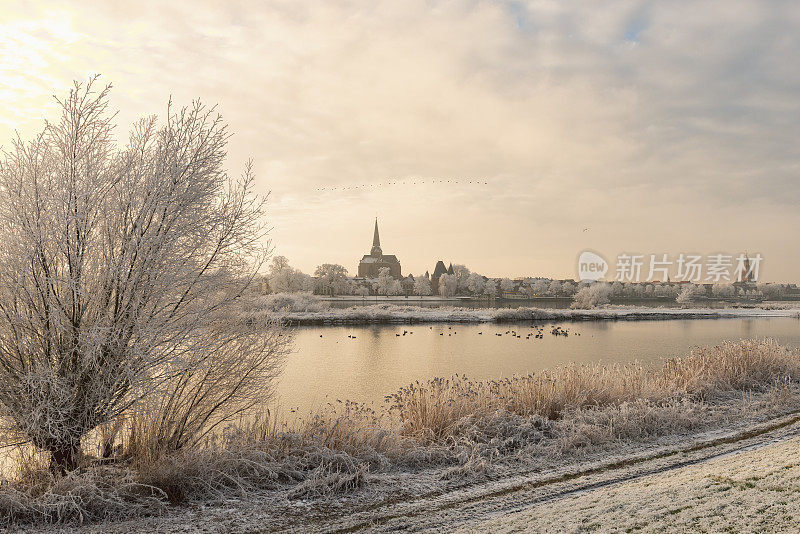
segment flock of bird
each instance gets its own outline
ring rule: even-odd
[[[544,327],[542,326],[533,325],[534,330],[525,335],[525,339],[528,340],[532,338],[537,339],[544,339]],[[567,337],[570,333],[569,329],[565,329],[560,326],[554,325],[550,325],[551,329],[550,333],[554,336],[558,337],[559,336]],[[504,333],[495,333],[496,336],[510,335],[515,338],[522,339],[522,333],[513,330],[508,330]],[[575,333],[572,335],[580,336],[580,333]],[[482,331],[477,333],[481,335]]]
[[[488,185],[488,182],[480,181],[438,180],[419,180],[415,181],[397,181],[384,183],[370,184],[364,184],[347,186],[329,187],[319,187],[314,189],[317,191],[339,191],[380,188],[385,186],[400,185],[414,185],[430,183],[431,184],[458,184],[462,183],[470,185],[472,184],[479,185]]]
[[[523,336],[527,340],[532,338],[537,339],[544,339],[544,326],[536,325],[532,325],[533,330]],[[547,325],[551,328],[550,333],[554,336],[559,336],[568,337],[570,333],[569,329],[565,329],[557,325]],[[501,337],[505,335],[509,335],[514,338],[523,339],[522,333],[516,330],[510,329],[503,332],[496,332],[495,335]],[[396,332],[394,336],[399,337],[413,334],[413,331],[405,330],[401,332]],[[452,326],[448,326],[448,330],[447,334],[449,337],[458,333]],[[356,335],[348,334],[347,338],[352,339],[356,339]],[[439,335],[444,336],[446,332],[440,332]],[[576,336],[580,336],[580,333],[572,333]],[[433,326],[429,326],[429,330],[433,330]],[[482,330],[476,333],[482,335]],[[318,337],[323,338],[322,333]]]

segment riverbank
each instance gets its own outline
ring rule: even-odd
[[[752,447],[699,462],[582,491],[571,492],[545,503],[535,503],[502,513],[475,517],[452,528],[451,532],[491,532],[499,534],[523,531],[573,533],[590,531],[603,532],[729,532],[768,533],[797,531],[800,514],[800,501],[796,498],[800,487],[800,437],[792,437],[765,444],[758,443]]]
[[[299,311],[289,309],[261,310],[252,307],[245,313],[254,316],[266,314],[289,325],[312,325],[340,324],[356,325],[379,324],[454,323],[503,323],[526,322],[609,320],[627,321],[650,320],[778,317],[800,317],[800,307],[777,309],[751,308],[730,308],[722,309],[700,308],[654,308],[611,306],[603,308],[583,310],[531,308],[479,308],[445,307],[431,308],[416,306],[403,306],[391,304]]]
[[[375,521],[391,521],[392,513],[449,495],[454,498],[478,488],[525,476],[532,480],[553,481],[594,466],[606,469],[641,456],[655,457],[710,440],[730,440],[776,424],[777,417],[800,418],[800,355],[770,342],[749,341],[700,350],[685,357],[667,361],[660,370],[644,370],[636,366],[576,366],[509,380],[476,382],[457,377],[414,384],[390,396],[386,413],[352,403],[334,403],[328,410],[311,414],[290,426],[280,425],[263,413],[261,419],[228,429],[217,442],[154,458],[133,459],[117,465],[87,467],[46,488],[27,488],[20,481],[1,485],[0,510],[4,519],[19,527],[44,531],[41,522],[95,523],[83,531],[110,532],[256,532],[299,529],[325,531],[338,525],[342,528],[371,528]]]
[[[393,532],[409,530],[417,532],[521,532],[535,527],[535,532],[627,532],[631,531],[682,532],[688,529],[709,532],[745,531],[750,532],[772,532],[792,530],[798,501],[792,497],[800,485],[798,412],[767,420],[752,415],[745,420],[704,431],[678,433],[649,441],[625,441],[601,447],[588,447],[579,454],[569,454],[559,461],[515,462],[504,466],[497,463],[478,476],[449,476],[440,470],[417,470],[406,475],[370,474],[364,486],[346,494],[307,499],[279,498],[270,493],[257,493],[170,508],[159,514],[130,520],[74,525],[31,526],[10,530],[42,534],[244,533],[299,532]]]

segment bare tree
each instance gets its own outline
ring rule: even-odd
[[[166,123],[158,127],[155,116],[136,122],[124,149],[115,144],[107,101],[110,85],[97,92],[95,79],[84,85],[76,84],[61,104],[61,118],[28,143],[18,138],[0,165],[0,402],[7,440],[18,439],[50,452],[52,469],[63,472],[77,466],[83,435],[132,411],[160,410],[164,417],[181,418],[178,441],[183,442],[191,428],[206,428],[252,405],[276,374],[286,337],[264,335],[264,325],[236,320],[236,303],[267,257],[262,219],[264,203],[252,195],[253,177],[249,164],[241,179],[231,179],[223,168],[229,132],[216,111],[199,103],[177,111],[168,105]]]
[[[353,294],[355,295],[364,296],[368,296],[370,293],[369,289],[366,285],[358,284],[356,288],[354,289]]]
[[[616,297],[618,297],[623,296],[625,288],[625,286],[619,281],[614,281],[611,285],[612,295]]]
[[[681,291],[676,298],[676,301],[678,304],[685,305],[691,304],[696,296],[694,288],[691,284],[688,284],[683,287]]]
[[[572,296],[576,291],[577,290],[575,284],[571,282],[567,281],[565,281],[562,285],[561,291],[567,296]]]
[[[287,259],[283,256],[275,256],[271,259],[268,280],[269,288],[271,292],[276,293],[311,292],[314,288],[314,281],[312,277],[290,266]]]
[[[468,279],[471,273],[469,269],[465,265],[461,264],[453,264],[453,272],[456,277],[457,283],[457,287],[456,292],[459,294],[465,293],[468,289]]]
[[[432,294],[432,290],[430,282],[427,278],[421,276],[416,278],[414,284],[414,294],[420,296],[428,296]]]
[[[487,297],[494,298],[497,293],[497,285],[496,280],[490,278],[485,281],[484,293]]]
[[[477,273],[471,273],[468,278],[467,283],[468,290],[474,295],[478,295],[482,293],[485,286],[484,277]]]
[[[533,285],[532,290],[536,296],[545,296],[549,293],[550,281],[545,279],[541,279],[536,281]]]
[[[772,283],[759,283],[758,288],[766,299],[779,299],[784,296],[786,291],[784,286],[780,284]]]
[[[505,293],[509,293],[513,291],[514,289],[514,283],[511,279],[507,278],[502,278],[500,281],[500,287],[501,291]]]
[[[317,279],[317,284],[318,288],[321,293],[331,295],[340,294],[346,291],[347,276],[348,272],[346,268],[338,264],[322,264],[316,268],[314,275]]]
[[[736,296],[736,288],[731,283],[719,282],[715,282],[712,287],[712,294],[714,297],[725,298],[731,298]]]
[[[453,275],[447,274],[443,274],[439,277],[438,286],[439,295],[446,298],[454,296],[456,294],[458,282],[454,273]]]
[[[377,292],[381,295],[398,295],[402,293],[402,284],[392,276],[388,267],[384,267],[380,269],[377,285]]]

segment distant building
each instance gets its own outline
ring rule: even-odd
[[[448,270],[444,265],[443,261],[439,260],[436,264],[433,273],[430,278],[431,288],[434,295],[438,295],[439,279],[442,274],[448,274]],[[452,263],[450,268],[452,271]]]
[[[744,284],[749,284],[755,287],[755,281],[754,273],[751,269],[751,265],[749,257],[745,251],[744,257],[744,261],[743,268],[739,273],[737,282]]]
[[[358,266],[358,277],[369,278],[378,278],[381,268],[389,268],[390,273],[393,277],[398,279],[402,278],[400,262],[395,255],[386,255],[382,253],[380,242],[377,219],[376,217],[374,231],[373,244],[370,254],[363,256]]]

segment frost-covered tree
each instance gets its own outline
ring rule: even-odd
[[[694,289],[695,295],[697,297],[703,297],[707,296],[706,287],[702,284],[692,284]]]
[[[514,289],[514,283],[511,279],[507,278],[502,278],[500,281],[500,289],[504,292],[512,292]]]
[[[619,281],[614,281],[611,285],[611,291],[613,296],[618,297],[624,296],[626,287]]]
[[[60,104],[60,118],[27,143],[18,138],[0,164],[0,405],[5,440],[27,441],[50,454],[53,471],[62,472],[76,468],[82,439],[87,433],[132,411],[158,422],[154,437],[163,446],[181,447],[219,422],[263,401],[280,363],[285,339],[266,323],[240,321],[236,302],[265,261],[263,202],[252,195],[253,177],[249,165],[240,179],[230,178],[223,167],[229,133],[215,110],[198,103],[178,111],[168,106],[166,121],[160,126],[154,116],[135,123],[125,146],[120,148],[112,136],[112,119],[107,102],[110,86],[98,91],[95,80],[76,86]]]
[[[371,293],[370,292],[368,287],[363,285],[359,285],[354,289],[353,294],[359,296],[367,296]]]
[[[401,282],[398,280],[394,280],[390,286],[388,292],[389,295],[402,295],[404,292]]]
[[[461,264],[453,264],[453,271],[457,281],[457,293],[460,294],[466,293],[468,290],[468,279],[471,273],[471,272],[465,265]]]
[[[282,255],[274,255],[271,259],[269,269],[271,274],[274,274],[290,267],[288,259]]]
[[[427,278],[421,276],[415,279],[414,284],[413,291],[415,295],[422,296],[428,296],[432,294],[432,290],[430,282]]]
[[[315,285],[312,277],[294,268],[289,268],[283,270],[276,274],[268,278],[268,285],[271,292],[276,293],[309,292],[313,291]]]
[[[702,285],[688,284],[683,284],[679,294],[677,295],[676,300],[677,304],[685,305],[691,303],[699,297],[705,296],[705,290]]]
[[[607,304],[610,302],[611,288],[610,284],[603,282],[595,282],[590,285],[582,287],[575,295],[571,307],[574,308],[588,309]]]
[[[558,296],[562,289],[562,285],[558,280],[554,280],[549,284],[548,289],[548,294],[552,296]]]
[[[440,296],[445,297],[450,297],[455,295],[457,290],[457,279],[455,275],[446,274],[442,274],[439,279],[438,286]]]
[[[376,288],[379,295],[398,295],[403,293],[401,282],[395,279],[390,273],[388,266],[380,269]]]
[[[394,279],[391,275],[389,267],[384,267],[379,270],[379,274],[376,287],[378,294],[383,295],[388,295],[389,293],[391,284]]]
[[[470,292],[474,295],[478,295],[482,294],[485,285],[483,276],[477,273],[471,273],[467,281],[467,287]]]
[[[573,296],[577,290],[576,285],[571,282],[567,281],[562,284],[562,291],[564,295],[569,296]]]
[[[730,283],[718,282],[714,283],[711,289],[713,296],[719,298],[730,298],[736,296],[736,288]]]
[[[684,305],[691,303],[693,299],[694,295],[691,286],[685,286],[676,298],[676,302],[679,304]]]
[[[288,260],[283,256],[274,256],[271,262],[267,282],[271,292],[276,293],[310,292],[314,290],[314,281],[312,277],[290,266]]]
[[[490,278],[486,280],[484,290],[484,294],[491,298],[497,294],[497,284],[496,280]]]
[[[337,264],[322,264],[316,268],[314,275],[316,278],[317,288],[320,293],[324,294],[335,295],[344,293],[347,288],[347,276],[348,272],[346,268]]]
[[[550,284],[548,280],[541,279],[543,280],[538,280],[534,283],[532,287],[533,293],[537,296],[544,296],[548,294],[549,286]]]
[[[768,283],[759,283],[757,286],[759,290],[766,299],[774,300],[782,298],[785,294],[785,288],[782,284]]]

